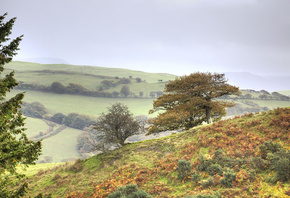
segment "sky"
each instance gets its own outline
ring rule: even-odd
[[[177,75],[187,75],[194,72],[249,72],[257,75],[290,76],[290,0],[284,0],[0,0],[0,14],[8,13],[7,19],[17,17],[13,30],[12,38],[24,34],[24,38],[20,45],[20,51],[14,60],[27,60],[31,58],[47,57],[60,59],[70,64],[132,69],[149,72],[169,73]]]

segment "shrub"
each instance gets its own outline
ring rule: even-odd
[[[216,192],[215,193],[210,195],[208,194],[203,194],[188,196],[185,197],[187,198],[221,198],[221,197],[220,193]]]
[[[236,174],[233,173],[231,169],[229,169],[225,172],[224,173],[224,177],[225,178],[221,179],[221,184],[225,186],[226,187],[232,187],[232,183],[236,178]]]
[[[192,176],[192,181],[196,183],[200,181],[201,179],[201,174],[200,176],[199,172],[195,172]]]
[[[202,182],[201,183],[203,187],[207,187],[212,186],[214,182],[213,183],[214,178],[211,176],[206,180],[202,180]]]
[[[208,167],[210,166],[212,162],[210,161],[212,160],[206,159],[205,159],[203,155],[201,155],[199,156],[199,160],[201,163],[197,166],[197,170],[200,171],[205,171],[207,168]]]
[[[269,159],[272,163],[272,166],[273,168],[276,172],[276,174],[274,178],[275,181],[280,181],[285,182],[290,180],[290,151],[282,150],[280,151],[270,155],[268,153]]]
[[[151,196],[146,192],[140,189],[138,189],[137,185],[134,185],[130,184],[132,185],[128,185],[121,187],[117,188],[116,191],[108,195],[108,198],[154,198]]]
[[[207,168],[206,171],[212,176],[216,174],[220,175],[221,176],[223,175],[223,171],[222,167],[218,164],[213,164]]]
[[[276,172],[275,179],[279,181],[286,182],[290,180],[290,159],[285,157],[280,158],[278,161],[275,162],[275,170]]]
[[[263,144],[259,146],[259,148],[261,152],[261,156],[264,160],[265,158],[266,160],[268,153],[275,153],[282,150],[283,148],[283,147],[280,143],[276,143],[271,141],[267,141],[269,142],[266,142]]]
[[[178,163],[177,172],[178,170],[178,179],[183,180],[185,180],[190,177],[192,168],[191,163],[190,161],[183,160],[179,160]]]
[[[253,168],[260,170],[266,170],[269,164],[269,162],[268,161],[263,159],[260,157],[252,157],[251,160],[251,164]]]

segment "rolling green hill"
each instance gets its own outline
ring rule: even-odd
[[[185,197],[189,195],[210,195],[218,193],[223,197],[278,197],[285,198],[290,196],[290,184],[289,178],[290,170],[288,158],[290,146],[289,128],[290,124],[290,108],[279,108],[274,110],[256,114],[250,114],[232,119],[222,121],[208,125],[196,127],[186,131],[162,138],[129,144],[120,149],[104,154],[100,154],[85,160],[79,160],[73,163],[63,164],[50,170],[42,170],[28,179],[30,187],[29,195],[33,196],[39,193],[52,193],[56,197],[65,197],[69,195],[70,198],[93,197],[106,197],[118,187],[130,184],[137,184],[138,188],[142,189],[155,197]],[[179,167],[178,169],[179,159],[191,163],[192,168],[186,177],[180,178]]]
[[[148,115],[148,111],[152,108],[155,97],[150,97],[150,92],[163,91],[166,82],[175,78],[176,76],[168,74],[149,73],[137,71],[114,68],[109,68],[86,66],[55,64],[42,64],[22,62],[13,62],[5,66],[8,71],[14,70],[17,80],[27,84],[49,86],[54,82],[61,82],[65,87],[70,83],[79,84],[92,91],[99,89],[100,87],[104,87],[103,80],[107,80],[115,82],[123,78],[131,81],[131,84],[125,84],[130,87],[130,91],[136,94],[135,96],[123,97],[112,97],[108,98],[102,97],[93,97],[78,95],[59,94],[28,89],[26,90],[12,90],[8,95],[9,98],[19,92],[26,91],[24,101],[30,103],[35,102],[39,102],[44,105],[48,113],[47,117],[60,113],[67,115],[71,113],[75,113],[97,117],[101,112],[105,112],[109,106],[117,102],[120,102],[128,106],[129,110],[135,115]],[[41,162],[46,158],[56,162],[65,161],[69,159],[73,160],[79,157],[76,148],[77,136],[83,131],[69,128],[63,130],[55,137],[51,136],[47,137],[44,141],[44,150],[40,160]],[[251,112],[261,111],[265,107],[272,109],[279,107],[286,107],[290,106],[290,101],[274,100],[263,100],[259,99],[260,93],[250,93],[243,90],[240,98],[231,97],[227,100],[233,100],[237,105],[234,110],[229,111],[229,116]],[[41,132],[45,132],[50,129],[45,120],[28,117],[26,127],[28,128],[27,133],[29,137],[33,137]],[[61,155],[54,151],[54,144],[65,144],[67,148],[71,148],[74,150],[61,149]],[[70,129],[72,136],[65,142],[64,140],[54,141],[56,137],[63,136]],[[108,92],[119,91],[124,84],[119,84],[114,87],[108,87],[104,91]],[[250,94],[252,99],[243,98],[246,94]],[[139,92],[144,92],[144,96],[139,97]],[[136,78],[140,78],[142,81],[138,83]],[[57,130],[58,126],[57,124],[53,130]]]

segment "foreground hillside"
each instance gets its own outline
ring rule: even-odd
[[[290,197],[290,190],[290,170],[289,165],[290,155],[289,151],[290,145],[290,108],[279,108],[274,110],[257,114],[250,114],[205,126],[195,127],[188,131],[158,139],[129,144],[120,149],[104,154],[100,154],[85,160],[80,160],[62,165],[50,170],[42,170],[28,179],[30,186],[30,195],[35,195],[42,192],[44,194],[52,193],[54,197],[106,197],[118,187],[130,184],[137,184],[139,188],[144,190],[154,197],[185,197],[189,195],[205,194],[210,195],[215,194],[224,197]],[[187,172],[183,169],[183,176],[179,173],[178,163],[183,160],[190,164],[192,169]]]

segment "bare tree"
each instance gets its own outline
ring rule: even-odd
[[[125,145],[125,141],[128,137],[139,133],[140,125],[138,121],[134,118],[132,113],[130,113],[128,107],[120,103],[116,103],[109,107],[107,113],[102,113],[98,118],[97,123],[92,125],[95,130],[95,133],[98,134],[99,139],[98,146],[100,150],[106,149],[106,145],[113,144],[120,148]]]

